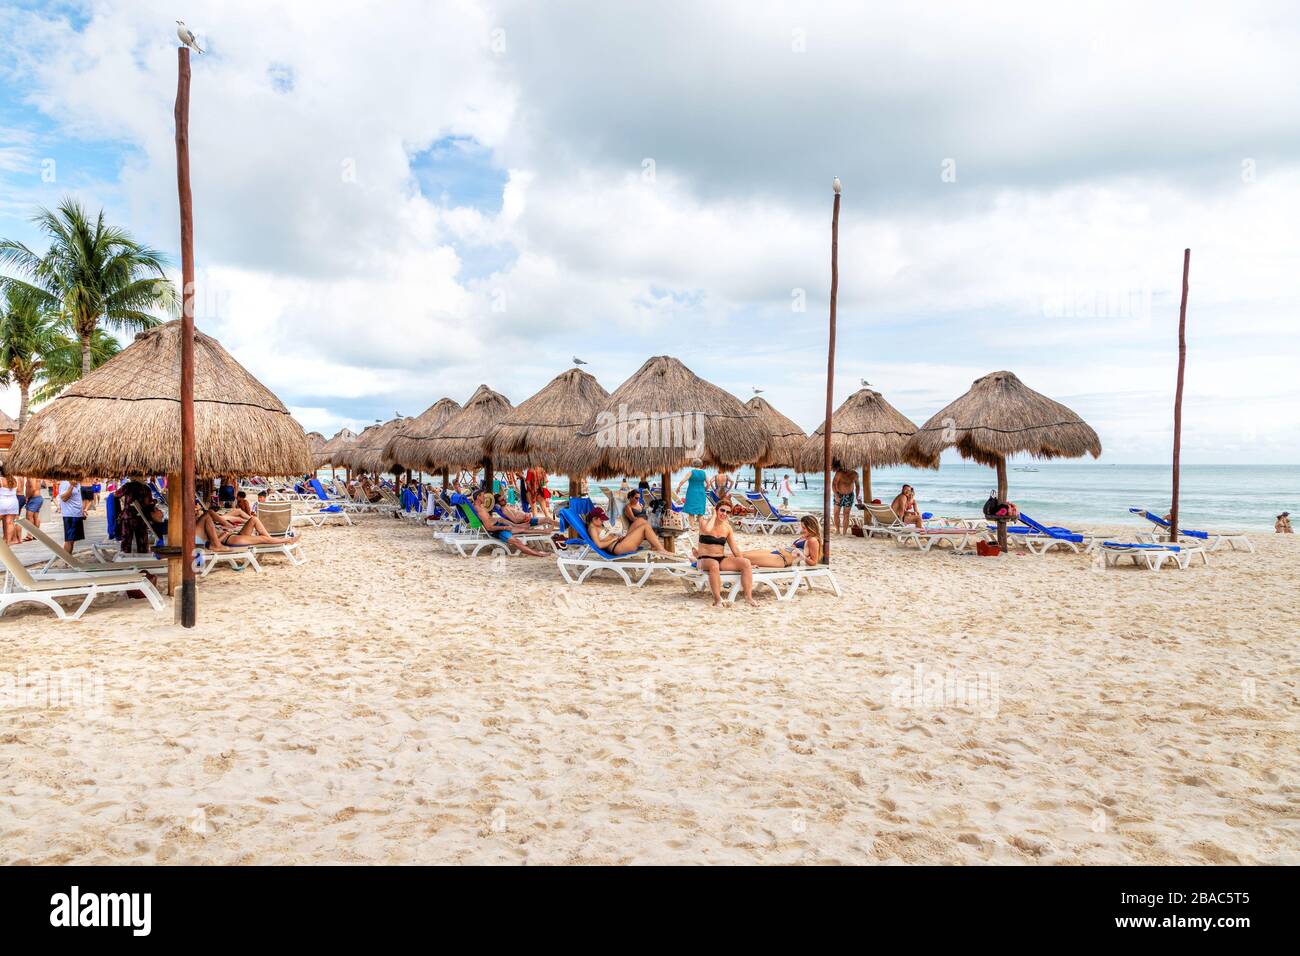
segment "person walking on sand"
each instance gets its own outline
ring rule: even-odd
[[[42,483],[39,478],[27,477],[25,481],[25,519],[35,527],[40,528],[40,515],[44,502]]]
[[[18,485],[15,477],[5,475],[0,478],[0,520],[3,530],[3,541],[7,544],[16,544],[18,531],[16,521],[20,511],[20,506],[18,496]]]
[[[57,494],[61,516],[63,520],[64,541],[63,548],[68,553],[73,553],[76,542],[85,539],[83,498],[81,492],[82,480],[68,480],[58,483]]]
[[[780,486],[780,495],[783,510],[788,509],[790,501],[794,495],[794,489],[789,474],[783,476]]]
[[[861,500],[859,489],[859,477],[855,471],[837,467],[833,478],[832,487],[835,508],[833,517],[835,533],[842,535],[848,533],[853,506]]]
[[[698,530],[701,516],[705,513],[707,504],[706,489],[706,475],[702,467],[702,459],[696,458],[691,461],[691,470],[686,478],[679,482],[674,492],[679,494],[684,484],[687,488],[683,508],[683,512],[687,515],[691,528]]]

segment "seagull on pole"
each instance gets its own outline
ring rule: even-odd
[[[842,189],[842,185],[840,180],[837,175],[833,180],[833,192],[836,194],[840,194]]]
[[[199,46],[195,34],[187,27],[183,21],[177,19],[177,33],[178,37],[183,44],[201,54],[205,53]]]
[[[588,364],[586,361],[574,356],[572,360],[575,365],[578,366]]]

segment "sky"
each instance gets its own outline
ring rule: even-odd
[[[208,52],[194,57],[190,125],[199,324],[282,398],[307,429],[326,433],[420,412],[444,395],[462,402],[483,382],[519,403],[580,357],[610,392],[652,355],[669,354],[744,400],[754,389],[811,432],[824,414],[832,177],[843,180],[835,402],[867,381],[918,424],[965,391],[976,377],[1002,368],[1080,413],[1101,435],[1104,462],[1164,462],[1170,457],[1182,249],[1192,247],[1183,461],[1295,463],[1300,435],[1300,123],[1300,11],[1287,2],[934,5],[733,2],[647,4],[483,2],[149,2],[42,3],[0,0],[0,235],[43,247],[29,217],[71,194],[179,262],[173,114],[178,14]],[[0,408],[16,415],[18,395],[0,390]]]

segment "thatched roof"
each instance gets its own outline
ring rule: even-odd
[[[708,464],[732,467],[761,459],[771,440],[758,415],[725,390],[698,377],[677,359],[667,356],[653,357],[617,389],[580,430],[558,470],[569,474],[597,476],[655,474],[677,469],[698,456]]]
[[[313,456],[317,456],[327,440],[322,433],[316,431],[306,432],[306,437],[308,441],[309,448]]]
[[[909,440],[917,431],[917,426],[882,397],[880,393],[864,387],[852,395],[832,414],[832,467],[851,470],[904,463],[904,450]],[[803,444],[799,454],[800,470],[820,473],[824,468],[825,422]]]
[[[342,465],[345,450],[358,439],[358,435],[347,428],[341,428],[334,436],[324,443],[317,453],[316,460],[318,467],[329,465]]]
[[[509,399],[485,385],[480,385],[463,407],[452,415],[436,433],[425,440],[424,467],[430,470],[441,468],[473,468],[479,465],[485,456],[485,441],[492,428],[502,420],[512,407]]]
[[[744,404],[756,413],[771,439],[768,449],[762,460],[752,463],[759,467],[799,467],[799,453],[807,436],[799,425],[779,412],[766,400],[756,395]]]
[[[488,434],[486,445],[496,466],[507,469],[519,469],[531,466],[557,471],[573,458],[572,443],[577,439],[577,431],[611,397],[593,376],[577,368],[573,368],[556,377],[540,391],[508,412]]]
[[[460,405],[452,399],[443,397],[418,416],[411,419],[402,430],[391,438],[384,452],[387,458],[410,469],[422,469],[430,467],[426,461],[429,440],[447,421],[451,416],[461,409]]]
[[[343,453],[342,464],[354,471],[378,473],[392,469],[397,470],[401,465],[387,457],[386,450],[390,442],[412,420],[409,416],[394,419],[365,429],[357,439]]]
[[[977,379],[967,393],[931,417],[908,443],[905,459],[911,464],[937,466],[941,450],[955,446],[963,457],[991,467],[1017,453],[1026,453],[1036,458],[1079,457],[1090,454],[1095,458],[1101,454],[1101,443],[1095,431],[1067,407],[1028,388],[1010,371],[997,371]]]
[[[84,378],[72,384],[31,418],[16,438],[9,466],[18,473],[53,478],[139,474],[168,474],[180,471],[180,320],[174,320],[138,335],[132,344]],[[211,337],[196,331],[194,338],[194,398],[196,471],[197,477],[303,474],[314,467],[306,436],[283,404]]]
[[[17,422],[6,413],[0,410],[0,433],[17,433],[19,429]]]

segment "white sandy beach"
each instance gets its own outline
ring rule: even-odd
[[[10,610],[0,622],[0,676],[28,690],[0,711],[0,863],[1176,863],[1300,863],[1296,781],[1299,540],[1259,534],[1254,555],[1222,551],[1189,571],[1096,570],[1085,556],[980,558],[906,552],[887,542],[836,539],[834,556],[843,598],[819,590],[787,605],[721,609],[667,581],[635,591],[601,576],[578,589],[564,586],[551,559],[466,560],[438,551],[426,529],[372,516],[355,527],[306,531],[311,561],[298,569],[272,558],[264,575],[218,571],[200,584],[200,627],[186,633],[139,601],[106,598],[79,623],[62,624],[36,605]],[[42,673],[82,690],[71,703],[32,693]],[[912,694],[932,681],[980,691],[971,699]]]

